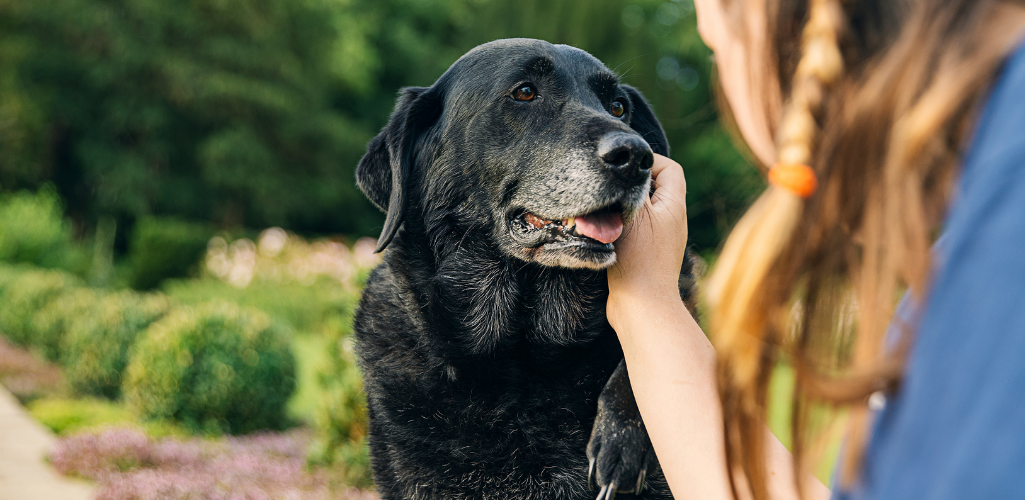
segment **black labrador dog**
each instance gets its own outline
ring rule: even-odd
[[[671,498],[633,399],[617,338],[606,319],[607,280],[604,270],[617,259],[612,243],[641,209],[649,193],[653,152],[668,154],[667,138],[645,100],[593,57],[579,49],[523,38],[482,44],[462,57],[430,88],[403,88],[389,124],[371,143],[357,170],[358,187],[387,214],[378,250],[389,249],[369,279],[355,321],[358,354],[368,399],[371,461],[378,490],[384,499],[594,499],[612,499],[618,491],[649,499]],[[685,269],[680,282],[688,299],[690,269]]]

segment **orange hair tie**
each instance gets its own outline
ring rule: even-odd
[[[768,171],[768,179],[771,184],[786,190],[802,198],[807,199],[815,192],[818,186],[817,177],[813,169],[807,165],[791,163],[777,163]]]

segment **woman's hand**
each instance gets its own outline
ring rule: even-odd
[[[655,192],[621,238],[615,242],[617,262],[608,272],[610,292],[607,311],[608,319],[614,328],[620,318],[617,313],[633,301],[663,300],[674,297],[679,301],[678,280],[688,238],[686,203],[686,180],[681,166],[669,158],[656,154],[652,170]]]

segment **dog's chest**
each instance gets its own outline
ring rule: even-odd
[[[394,400],[371,400],[376,420],[371,437],[379,449],[387,450],[388,467],[377,470],[376,480],[398,489],[419,488],[418,496],[400,496],[406,498],[470,498],[521,499],[582,498],[587,467],[585,451],[592,425],[602,382],[600,377],[580,374],[581,382],[574,382],[569,374],[564,377],[518,377],[513,366],[496,363],[499,373],[460,373],[476,380],[471,383],[440,384],[422,393],[419,400],[404,408],[393,407]]]
[[[585,449],[597,407],[599,393],[621,357],[614,333],[604,319],[604,301],[600,290],[581,296],[581,283],[551,282],[537,289],[503,283],[504,290],[515,289],[516,296],[488,297],[489,301],[510,300],[509,304],[484,304],[508,316],[492,322],[480,300],[459,295],[459,303],[447,298],[457,292],[415,285],[392,270],[377,271],[371,279],[356,319],[357,341],[371,415],[371,444],[376,480],[383,490],[415,488],[419,498],[481,498],[481,491],[520,492],[504,498],[576,498],[576,494],[551,496],[552,490],[567,492],[584,484],[580,475],[586,468]],[[482,344],[480,336],[500,336]],[[427,477],[435,486],[423,491]],[[505,330],[494,330],[495,323],[504,325]],[[489,352],[475,351],[484,344]],[[441,305],[428,300],[449,300]]]

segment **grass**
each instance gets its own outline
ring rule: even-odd
[[[173,425],[165,422],[141,422],[123,403],[106,400],[87,398],[65,398],[55,397],[40,399],[29,403],[28,410],[33,417],[58,435],[67,435],[90,429],[129,425],[142,427],[149,435],[154,437],[181,436],[188,434]]]
[[[775,436],[789,449],[792,443],[791,426],[791,409],[795,376],[794,370],[789,366],[781,364],[776,369],[770,385],[767,413],[768,426]],[[842,444],[841,436],[829,436],[828,441],[824,443],[825,449],[821,459],[814,472],[817,478],[827,485],[831,484],[834,470]],[[837,419],[844,419],[843,415],[839,415]],[[825,413],[818,413],[825,417]]]
[[[213,300],[230,300],[240,305],[259,309],[300,332],[316,333],[325,324],[338,317],[345,317],[353,308],[358,296],[355,292],[347,290],[339,283],[328,278],[321,278],[311,286],[293,282],[274,283],[263,281],[256,281],[241,289],[214,278],[193,279],[173,280],[165,282],[162,288],[171,297],[182,304],[194,305]]]
[[[291,418],[311,425],[320,404],[322,387],[318,382],[320,370],[329,362],[327,351],[329,347],[329,342],[324,336],[308,334],[296,334],[292,340],[292,349],[296,359],[296,390],[288,404],[288,411]]]

